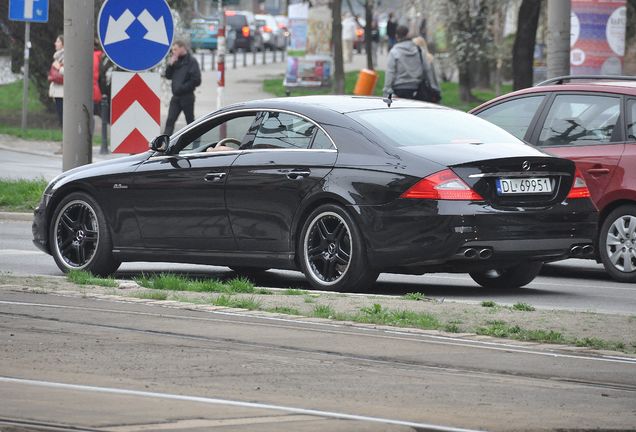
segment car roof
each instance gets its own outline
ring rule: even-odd
[[[584,92],[591,93],[596,92],[622,94],[632,96],[636,96],[636,81],[610,80],[591,80],[587,82],[565,82],[560,84],[538,85],[519,90],[499,96],[472,109],[468,112],[477,112],[484,108],[500,101],[509,99],[518,96],[539,93],[570,92]]]
[[[247,108],[273,108],[294,110],[304,107],[319,107],[343,114],[351,112],[367,110],[384,109],[388,108],[387,103],[380,97],[337,95],[315,95],[313,96],[304,96],[277,98],[257,100],[232,105],[227,107],[228,109],[236,107]],[[393,99],[392,103],[390,108],[431,108],[448,109],[439,105],[406,99]]]

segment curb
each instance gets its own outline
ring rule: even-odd
[[[33,219],[33,213],[13,212],[0,212],[0,221],[20,221],[31,222]]]

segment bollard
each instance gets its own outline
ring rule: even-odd
[[[263,45],[262,50],[262,64],[265,65],[266,63],[266,52],[265,45]]]
[[[102,142],[101,143],[100,154],[109,154],[108,137],[108,127],[110,116],[108,96],[104,94],[102,97],[100,105],[101,115],[101,138]]]
[[[243,55],[243,67],[246,67],[247,65],[247,52],[244,50],[242,51]]]
[[[257,61],[256,63],[256,51],[253,46],[252,49],[252,54],[253,54],[252,58],[253,62],[252,65],[256,65]]]
[[[237,54],[236,49],[233,54],[232,65],[234,70],[235,69],[236,69],[237,64],[236,61],[237,60],[236,57]]]
[[[205,71],[205,57],[203,52],[201,50],[200,53],[200,60],[201,70],[204,71]]]
[[[277,61],[277,48],[274,48],[273,51],[273,63],[276,63]]]
[[[216,70],[216,63],[215,59],[216,55],[216,51],[212,51],[212,63],[211,70]]]

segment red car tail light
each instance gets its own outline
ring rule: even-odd
[[[433,174],[421,180],[411,187],[401,195],[401,198],[420,199],[451,200],[484,201],[483,197],[474,191],[450,169],[447,169]]]
[[[250,30],[249,26],[243,26],[242,29],[242,33],[243,37],[248,38],[250,35]]]
[[[566,199],[589,198],[591,197],[590,192],[584,179],[581,173],[577,167],[575,174],[575,179],[573,183],[570,191]]]
[[[270,33],[272,32],[272,28],[266,25],[261,27],[261,31],[265,32],[266,33]]]

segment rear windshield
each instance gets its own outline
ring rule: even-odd
[[[238,15],[230,15],[226,16],[226,24],[234,28],[239,28],[247,25],[247,20],[245,16],[237,14]]]
[[[385,108],[387,109],[352,112],[348,115],[378,135],[383,141],[398,147],[419,146],[441,144],[450,144],[481,143],[485,144],[496,143],[523,143],[519,139],[500,128],[475,116],[458,111],[445,109],[415,108]]]

